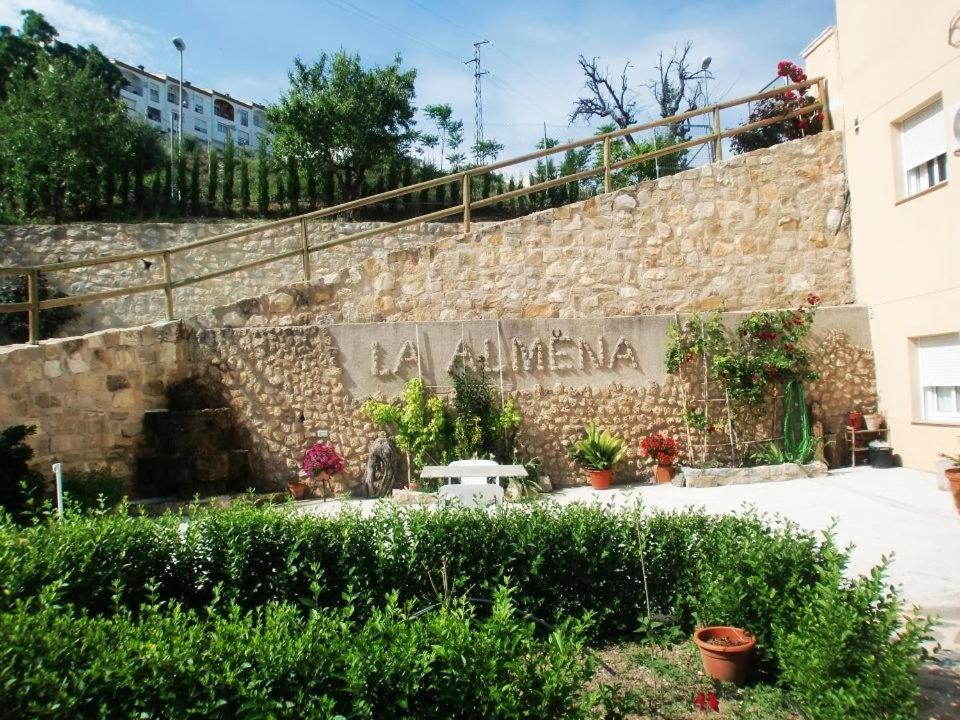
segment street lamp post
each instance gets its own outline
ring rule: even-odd
[[[701,71],[703,75],[704,91],[704,105],[706,108],[710,104],[709,99],[708,84],[709,74],[708,69],[712,61],[712,57],[708,55],[703,58],[701,64]],[[708,148],[710,157],[711,163],[715,162],[715,152],[713,143],[711,142]]]
[[[180,64],[179,85],[178,127],[177,152],[178,158],[182,152],[182,140],[183,124],[184,106],[183,102],[184,98],[183,77],[183,54],[186,48],[185,43],[181,37],[177,36],[171,40],[175,48],[179,53]],[[171,153],[171,179],[174,175],[173,155]],[[177,188],[178,200],[182,193],[182,189],[178,184]],[[173,127],[171,124],[171,135],[173,132]]]

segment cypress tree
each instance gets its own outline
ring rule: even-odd
[[[527,214],[529,205],[530,195],[522,195],[517,198],[517,214],[520,216]],[[518,183],[517,189],[520,189],[524,187],[522,177]]]
[[[213,213],[216,207],[218,185],[219,159],[217,149],[210,149],[209,171],[207,189],[206,205],[208,213]]]
[[[442,209],[446,207],[446,196],[447,184],[442,184],[435,187],[435,201],[437,208],[435,209]]]
[[[113,208],[116,191],[116,174],[114,168],[109,165],[105,165],[103,172],[103,203],[106,214],[110,214]]]
[[[306,164],[307,193],[307,197],[310,210],[315,210],[318,206],[318,186],[316,170],[316,164],[311,161]]]
[[[517,206],[517,198],[512,198],[506,202],[506,212],[509,217],[513,217],[516,216]],[[516,190],[516,184],[513,177],[511,175],[507,188],[508,193]]]
[[[258,163],[257,170],[258,192],[257,202],[259,215],[266,217],[269,213],[270,198],[269,195],[269,179],[266,149],[265,145],[261,144],[258,150]]]
[[[396,159],[390,161],[386,182],[386,186],[383,190],[392,190],[396,189],[400,186],[399,171]],[[400,202],[398,198],[393,198],[385,203],[384,209],[389,216],[395,216],[400,209]]]
[[[289,155],[287,159],[287,180],[286,185],[291,214],[295,215],[299,213],[300,187],[300,183],[298,161],[296,155]]]
[[[240,161],[240,204],[241,214],[245,217],[247,216],[250,204],[249,167],[249,160],[245,153]]]
[[[234,184],[236,168],[235,153],[235,148],[232,136],[228,136],[225,148],[223,166],[222,197],[222,211],[225,216],[229,217],[233,212],[234,190]]]
[[[326,165],[324,169],[323,180],[323,206],[330,207],[337,204],[337,200],[335,174],[332,165]]]
[[[145,204],[146,199],[144,170],[142,158],[137,157],[134,172],[134,186],[133,190],[135,211],[139,216],[143,215],[146,209]]]
[[[373,209],[377,217],[387,217],[391,209],[390,207],[391,203],[385,203],[381,202],[373,206]],[[386,191],[386,179],[381,174],[373,194],[380,194]]]
[[[197,217],[200,213],[200,189],[201,181],[200,177],[201,163],[199,148],[195,146],[193,151],[190,172],[190,214]]]
[[[284,206],[286,198],[285,187],[283,178],[280,172],[276,172],[275,177],[275,200],[279,210],[283,215]]]
[[[169,206],[171,197],[172,187],[172,178],[169,164],[167,162],[164,166],[162,171],[163,177],[162,200],[161,201],[164,207]]]
[[[448,187],[450,192],[451,202],[453,206],[460,204],[461,184],[458,180],[457,182],[448,183]]]
[[[187,177],[187,168],[186,157],[182,151],[178,153],[177,161],[176,180],[177,194],[176,199],[178,216],[182,217],[186,215],[186,210],[188,194]]]
[[[130,190],[130,176],[128,168],[124,167],[120,172],[118,193],[120,201],[120,207],[124,210],[126,210],[128,205]]]
[[[154,172],[152,179],[152,183],[150,195],[150,203],[152,215],[161,215],[164,208],[162,181],[160,172]]]
[[[413,209],[414,197],[412,193],[408,193],[401,197],[404,217],[413,217]],[[413,172],[411,164],[408,159],[404,164],[401,183],[405,187],[413,184]]]

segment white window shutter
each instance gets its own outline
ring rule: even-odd
[[[921,386],[926,387],[953,387],[960,386],[960,335],[955,334],[921,338],[918,342],[919,373]]]
[[[946,150],[946,128],[944,122],[942,101],[938,101],[903,121],[901,128],[903,164],[904,171],[922,164],[943,154]]]

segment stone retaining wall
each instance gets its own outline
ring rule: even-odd
[[[324,429],[346,458],[345,486],[350,489],[360,480],[369,445],[382,431],[360,412],[363,401],[374,394],[396,395],[391,383],[355,382],[358,366],[371,360],[351,354],[366,341],[350,343],[344,337],[377,330],[370,326],[317,326],[188,330],[176,322],[155,325],[0,349],[0,380],[9,391],[0,395],[0,426],[22,423],[38,425],[36,466],[44,470],[55,457],[72,469],[106,464],[121,474],[132,474],[140,447],[144,411],[165,406],[169,385],[192,376],[230,411],[251,458],[255,480],[261,488],[275,487],[294,476],[303,452]],[[623,346],[612,335],[597,374],[590,355],[583,369],[551,361],[548,341],[541,364],[531,350],[505,361],[504,393],[515,397],[525,418],[519,437],[524,455],[541,457],[545,471],[558,486],[580,483],[582,473],[567,460],[567,448],[593,419],[628,441],[627,458],[615,472],[618,483],[647,478],[650,469],[640,454],[640,439],[649,432],[665,431],[687,444],[681,419],[684,406],[679,380],[663,373],[661,342],[665,318],[621,318],[609,325],[629,341]],[[818,413],[827,433],[839,432],[849,408],[874,409],[876,401],[866,313],[864,308],[823,308],[811,336],[814,365],[823,377],[807,387],[807,399],[818,404]],[[443,333],[473,338],[482,349],[482,335],[457,323],[436,323],[421,329],[423,346],[444,346]],[[555,338],[576,329],[569,324],[519,320],[511,332],[528,339]],[[416,357],[399,368],[408,377],[417,373]],[[719,440],[692,433],[693,447]],[[632,334],[621,325],[631,322],[646,330]],[[532,382],[516,382],[513,373],[530,374]],[[584,324],[603,327],[607,321],[598,318]],[[753,437],[748,429],[738,438],[742,444]],[[412,344],[396,357],[408,358]],[[490,377],[499,386],[499,373]]]
[[[750,309],[796,306],[810,291],[819,294],[828,305],[853,303],[848,215],[843,212],[846,191],[840,133],[830,132],[787,143],[614,192],[424,245],[366,259],[357,266],[215,309],[197,319],[202,326],[252,327],[337,322],[460,320],[487,318],[580,318],[669,313],[677,310]]]
[[[673,479],[673,484],[681,487],[702,488],[715,487],[738,484],[748,484],[788,480],[824,476],[827,471],[827,466],[819,461],[807,464],[785,463],[777,465],[765,465],[753,467],[737,467],[699,468],[684,467]]]
[[[173,247],[249,227],[259,223],[226,222],[148,223],[82,223],[63,225],[10,226],[3,228],[0,245],[0,265],[44,264]],[[175,309],[178,317],[189,317],[244,297],[255,296],[303,279],[301,257],[295,256],[270,265],[175,290]],[[172,259],[172,274],[175,279],[203,274],[300,247],[299,225],[295,223],[239,239],[175,254]],[[460,223],[430,223],[410,227],[311,254],[314,276],[322,276],[358,264],[368,257],[385,258],[388,252],[434,243],[441,238],[463,233]],[[62,328],[61,335],[79,334],[106,328],[132,326],[166,319],[164,293],[152,292],[82,306],[82,318]],[[49,279],[54,286],[73,295],[163,281],[160,257],[148,259],[149,265],[136,261],[51,273]],[[378,222],[317,222],[308,224],[312,244],[386,225]]]

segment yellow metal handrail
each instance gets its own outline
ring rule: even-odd
[[[167,319],[175,319],[173,290],[301,255],[304,280],[311,280],[311,253],[410,226],[461,214],[464,232],[470,231],[471,211],[601,174],[604,179],[604,192],[611,192],[613,171],[708,143],[712,143],[716,162],[722,159],[722,140],[768,125],[817,111],[824,111],[824,131],[830,128],[825,79],[820,77],[644,123],[600,134],[462,171],[288,218],[267,222],[166,249],[148,250],[87,259],[28,266],[0,267],[0,276],[27,276],[27,302],[0,304],[0,313],[27,312],[29,317],[29,343],[39,342],[39,314],[41,310],[77,305],[147,292],[164,291]],[[455,182],[461,183],[463,201],[458,205],[311,245],[307,222],[337,215],[405,195]],[[296,224],[300,225],[300,247],[231,266],[213,272],[177,279],[172,277],[171,258],[176,254],[253,235],[268,230]],[[39,299],[40,274],[136,260],[161,258],[164,281],[61,298]],[[602,143],[603,165],[479,200],[471,199],[471,179],[506,167],[575,149]],[[711,132],[701,137],[611,163],[611,141],[626,135],[681,122],[704,115],[711,115]],[[814,86],[818,88],[817,101],[792,112],[722,130],[719,111]]]

